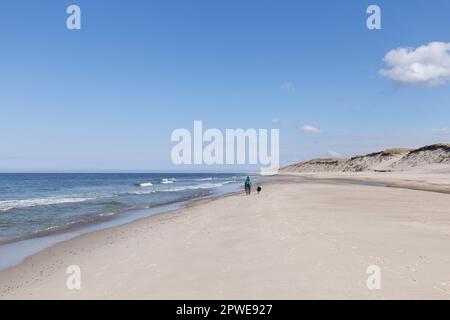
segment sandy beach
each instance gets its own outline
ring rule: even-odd
[[[91,233],[56,245],[27,259],[24,263],[0,273],[0,294],[2,299],[401,299],[450,299],[450,219],[448,215],[449,195],[444,193],[326,181],[313,181],[291,176],[279,178],[276,182],[264,186],[262,194],[249,196],[238,194],[198,202],[186,208],[137,221],[123,226]],[[68,276],[66,270],[69,265],[78,265],[81,271],[81,290],[68,290],[66,284]],[[369,276],[366,271],[370,265],[380,266],[381,274],[381,290],[369,290],[365,282]]]

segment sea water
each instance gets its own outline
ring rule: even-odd
[[[190,174],[186,173],[170,174],[153,173],[147,174],[89,174],[0,174],[0,270],[18,263],[26,257],[52,245],[84,233],[123,224],[137,219],[178,208],[185,203],[197,199],[237,191],[242,184],[246,176],[241,174],[212,174],[202,173]]]

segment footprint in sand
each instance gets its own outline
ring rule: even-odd
[[[418,256],[419,262],[419,264],[429,264],[431,261],[424,256]]]
[[[439,286],[434,286],[433,288],[438,291],[445,294],[450,295],[450,291],[446,288],[438,287]]]

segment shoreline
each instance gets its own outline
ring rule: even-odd
[[[217,194],[212,194],[198,198],[151,207],[144,209],[135,209],[126,211],[113,218],[98,222],[94,222],[83,226],[57,231],[56,232],[17,240],[11,240],[10,242],[0,243],[0,254],[2,247],[19,245],[24,242],[28,242],[37,241],[49,238],[49,244],[39,249],[31,249],[32,253],[28,254],[22,258],[6,267],[0,266],[0,273],[19,266],[24,263],[29,258],[53,247],[59,244],[74,240],[85,235],[121,227],[122,226],[164,214],[170,214],[177,211],[203,205],[215,200],[240,194],[243,190],[242,186],[236,186],[235,191],[230,191]],[[357,184],[368,186],[395,188],[450,194],[450,191],[438,189],[438,191],[412,186],[406,186],[400,183],[396,184],[379,177],[375,179],[363,176],[359,177],[340,177],[336,176],[322,177],[323,173],[319,171],[318,175],[308,173],[304,174],[300,173],[285,173],[274,176],[270,176],[270,180],[266,180],[260,183],[261,186],[272,183],[322,183],[326,182],[330,183]],[[144,216],[135,218],[126,218],[127,221],[119,222],[122,214],[144,212],[148,212]],[[292,178],[301,178],[301,181],[296,180],[292,181]],[[61,236],[61,240],[54,240],[52,239]],[[283,181],[286,176],[289,181]]]
[[[119,213],[115,216],[110,218],[106,218],[102,221],[97,221],[71,227],[40,235],[34,236],[30,235],[21,239],[14,239],[0,243],[0,256],[11,255],[17,255],[13,259],[0,261],[0,272],[16,267],[26,262],[28,258],[38,254],[43,251],[47,250],[58,244],[73,240],[84,235],[118,227],[154,216],[172,212],[197,205],[197,203],[207,202],[217,198],[229,196],[239,192],[239,185],[235,185],[231,190],[214,193],[208,195],[181,201],[176,201],[143,209],[132,209]],[[17,254],[17,249],[22,250],[22,253]]]
[[[194,209],[215,201],[235,196],[242,195],[243,187],[241,186],[238,191],[234,191],[222,194],[209,196],[178,203],[179,207],[174,209],[162,211],[158,213],[147,216],[121,224],[114,226],[86,232],[64,240],[58,241],[53,244],[25,257],[21,262],[12,266],[0,270],[0,280],[2,279],[2,275],[9,273],[15,273],[16,270],[27,266],[28,265],[34,266],[34,260],[47,260],[49,256],[53,257],[52,251],[62,248],[64,250],[69,246],[77,246],[77,243],[83,242],[83,240],[93,237],[101,237],[105,234],[117,231],[121,231],[124,228],[130,228],[134,225],[138,225],[145,222],[154,224],[163,223],[179,217],[186,209]],[[277,182],[271,181],[266,181],[259,183],[262,186],[274,183],[293,183],[290,181],[280,181],[278,176],[274,176]],[[0,282],[0,300],[3,300],[4,295],[2,294],[1,281]],[[36,240],[37,238],[26,239],[29,240]],[[28,298],[34,298],[30,294]]]
[[[35,298],[79,299],[92,298],[126,299],[233,298],[270,298],[274,299],[319,298],[358,298],[369,299],[406,297],[450,299],[450,287],[442,271],[450,260],[447,248],[440,239],[450,239],[450,229],[440,221],[446,218],[442,211],[448,198],[446,194],[345,183],[311,181],[303,177],[279,176],[264,185],[262,195],[243,196],[240,192],[194,201],[182,208],[133,221],[126,224],[85,234],[57,244],[28,258],[19,265],[0,272],[0,299]],[[370,292],[364,286],[366,265],[381,264],[388,280],[404,289],[395,291],[390,288],[386,293]],[[65,289],[66,266],[78,263],[84,271],[86,287],[80,292]],[[442,278],[444,285],[435,284],[430,287],[428,273],[419,280],[411,269],[418,270],[417,266],[432,268],[430,274]],[[419,208],[411,218],[409,209],[398,199],[406,198],[417,207],[420,202],[436,203],[431,209]],[[367,210],[375,210],[373,214],[369,220],[360,215]],[[330,287],[318,278],[319,274],[331,281]],[[386,253],[372,244],[380,242],[383,249],[391,247]],[[413,290],[418,281],[424,283],[419,291]],[[299,277],[303,280],[294,285],[289,283]],[[417,238],[427,241],[417,247]],[[392,224],[398,225],[395,233],[391,233]],[[339,271],[346,274],[342,284]],[[429,266],[419,263],[424,259],[429,261]],[[385,211],[385,202],[393,208]],[[413,274],[415,282],[406,281]],[[346,268],[355,272],[347,275]],[[437,247],[436,252],[426,249]],[[426,251],[410,255],[417,250]],[[424,221],[422,215],[430,216]],[[387,260],[393,264],[385,266]],[[344,287],[336,290],[335,285]],[[318,283],[311,283],[309,277]],[[373,218],[378,222],[373,226]]]

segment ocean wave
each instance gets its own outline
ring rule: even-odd
[[[138,191],[128,192],[125,194],[132,195],[146,195],[151,194],[156,192],[156,190],[151,190],[149,191]]]
[[[106,213],[102,213],[98,215],[101,217],[108,217],[113,216],[117,214],[117,212],[108,212]]]
[[[214,179],[213,177],[207,177],[209,178],[205,178],[195,179],[195,181],[210,181]]]
[[[174,183],[175,179],[161,179],[161,183],[164,184],[169,184]]]
[[[138,183],[137,185],[141,187],[145,187],[152,186],[154,185],[150,182],[147,182],[143,183]]]
[[[51,197],[49,198],[23,199],[24,200],[8,200],[0,201],[0,211],[10,211],[8,210],[23,208],[39,206],[45,206],[58,204],[83,202],[86,201],[93,200],[96,198],[74,197]]]
[[[157,191],[159,192],[176,192],[188,190],[208,189],[211,189],[220,187],[229,182],[225,181],[227,182],[219,183],[207,183],[195,185],[183,186],[170,188],[166,189],[161,189]]]

